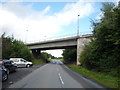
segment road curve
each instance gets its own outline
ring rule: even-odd
[[[43,66],[32,72],[32,73],[25,77],[21,80],[16,83],[13,84],[8,87],[9,88],[104,88],[104,87],[88,79],[87,79],[75,72],[74,72],[68,68],[68,67],[64,65],[52,64],[47,64]]]

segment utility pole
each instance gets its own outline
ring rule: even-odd
[[[79,36],[79,17],[80,15],[78,13],[78,25],[77,36]]]

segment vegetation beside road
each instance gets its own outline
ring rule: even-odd
[[[3,59],[18,58],[23,58],[27,60],[28,61],[32,61],[34,65],[35,64],[41,64],[48,63],[50,58],[52,59],[53,58],[57,58],[55,57],[50,54],[46,52],[41,52],[39,56],[39,58],[35,59],[37,58],[33,56],[32,51],[28,49],[28,48],[24,43],[24,42],[14,39],[13,35],[12,37],[10,37],[6,36],[5,33],[2,35],[2,57]]]
[[[40,64],[44,64],[46,63],[42,61],[44,60],[38,59],[33,59],[32,62],[34,65]]]
[[[75,63],[77,58],[76,59],[77,55],[77,50],[75,49],[67,49],[63,50],[63,55],[62,53],[64,61],[62,62],[67,63],[71,64],[69,63]]]
[[[120,64],[119,66],[120,60],[120,24],[119,26],[120,20],[120,3],[119,1],[118,5],[108,2],[110,3],[103,3],[103,7],[101,10],[103,15],[102,16],[100,20],[96,20],[92,21],[93,29],[93,39],[91,39],[91,42],[85,45],[81,54],[80,55],[80,60],[81,66],[70,65],[69,67],[70,67],[74,70],[92,78],[97,81],[109,87],[116,88],[118,87],[118,82],[120,82],[120,77],[119,79],[120,71]],[[76,51],[74,51],[70,49],[67,49],[63,51],[63,54],[64,62],[68,64],[74,63],[75,60],[76,62]]]
[[[101,72],[109,74],[113,76],[114,76],[118,77],[119,75],[120,67],[119,63],[120,59],[120,23],[120,1],[119,4],[115,6],[115,4],[113,3],[103,3],[103,8],[101,9],[103,14],[103,16],[100,21],[93,21],[93,35],[94,39],[92,39],[90,43],[87,45],[85,45],[83,52],[81,54],[79,62],[80,61],[82,65],[82,66],[87,68],[87,69],[96,71],[97,72]]]
[[[87,69],[83,67],[74,65],[68,65],[68,67],[69,67],[73,70],[80,73],[81,74],[82,74],[89,77],[94,80],[110,88],[119,88],[118,83],[118,79],[120,82],[120,78],[114,77],[107,74],[105,74],[98,72],[94,72]]]
[[[35,57],[33,55],[31,50],[29,50],[27,46],[21,41],[14,39],[14,37],[11,37],[5,36],[5,32],[2,36],[2,57],[3,59],[18,58],[23,58],[27,60],[28,61],[32,61],[34,65],[35,64],[41,64],[49,62],[48,60],[50,57],[54,57],[52,55],[47,53],[48,52],[43,52],[39,55],[39,59],[35,59]]]
[[[29,61],[31,61],[33,57],[32,54],[26,45],[21,41],[14,39],[14,37],[9,37],[7,36],[6,38],[5,34],[5,32],[2,36],[2,58],[5,59],[15,58],[13,57],[18,58],[23,58]]]

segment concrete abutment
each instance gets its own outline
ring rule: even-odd
[[[83,51],[85,44],[88,44],[89,43],[91,39],[87,37],[88,38],[78,38],[77,41],[77,65],[81,65],[80,60],[80,56],[82,51]]]

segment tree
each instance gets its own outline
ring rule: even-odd
[[[57,57],[53,56],[52,55],[51,59],[55,59]]]
[[[47,53],[48,52],[42,52],[40,55],[40,60],[41,58],[44,62],[48,62],[48,60],[51,56],[52,58],[52,55]]]
[[[91,41],[89,45],[86,45],[82,53],[80,59],[81,57],[80,62],[82,61],[83,66],[84,66],[89,69],[93,69],[97,71],[104,72],[109,73],[107,72],[111,73],[116,71],[117,72],[112,74],[117,75],[117,73],[119,66],[119,61],[118,61],[120,58],[120,40],[120,10],[119,6],[120,5],[116,6],[112,3],[103,3],[103,8],[101,9],[104,15],[101,19],[101,21],[99,22],[93,22],[93,32],[94,40]]]
[[[26,45],[24,45],[24,43],[20,41],[16,40],[15,39],[12,43],[12,52],[10,56],[11,57],[20,57],[25,59],[31,61],[32,57],[32,53],[30,53],[30,51]]]
[[[76,49],[66,49],[64,50],[63,51],[63,55],[62,53],[64,61],[66,63],[75,63],[76,61],[77,53]]]
[[[5,59],[9,59],[12,51],[12,38],[8,37],[5,37],[5,32],[2,36],[2,58]]]
[[[7,37],[5,37],[5,34],[3,34],[2,37],[2,58],[5,59],[10,59],[12,57],[20,57],[30,61],[32,59],[32,55],[30,51],[27,47],[28,46],[24,45],[24,43],[20,41],[16,40],[12,37],[13,38]]]

